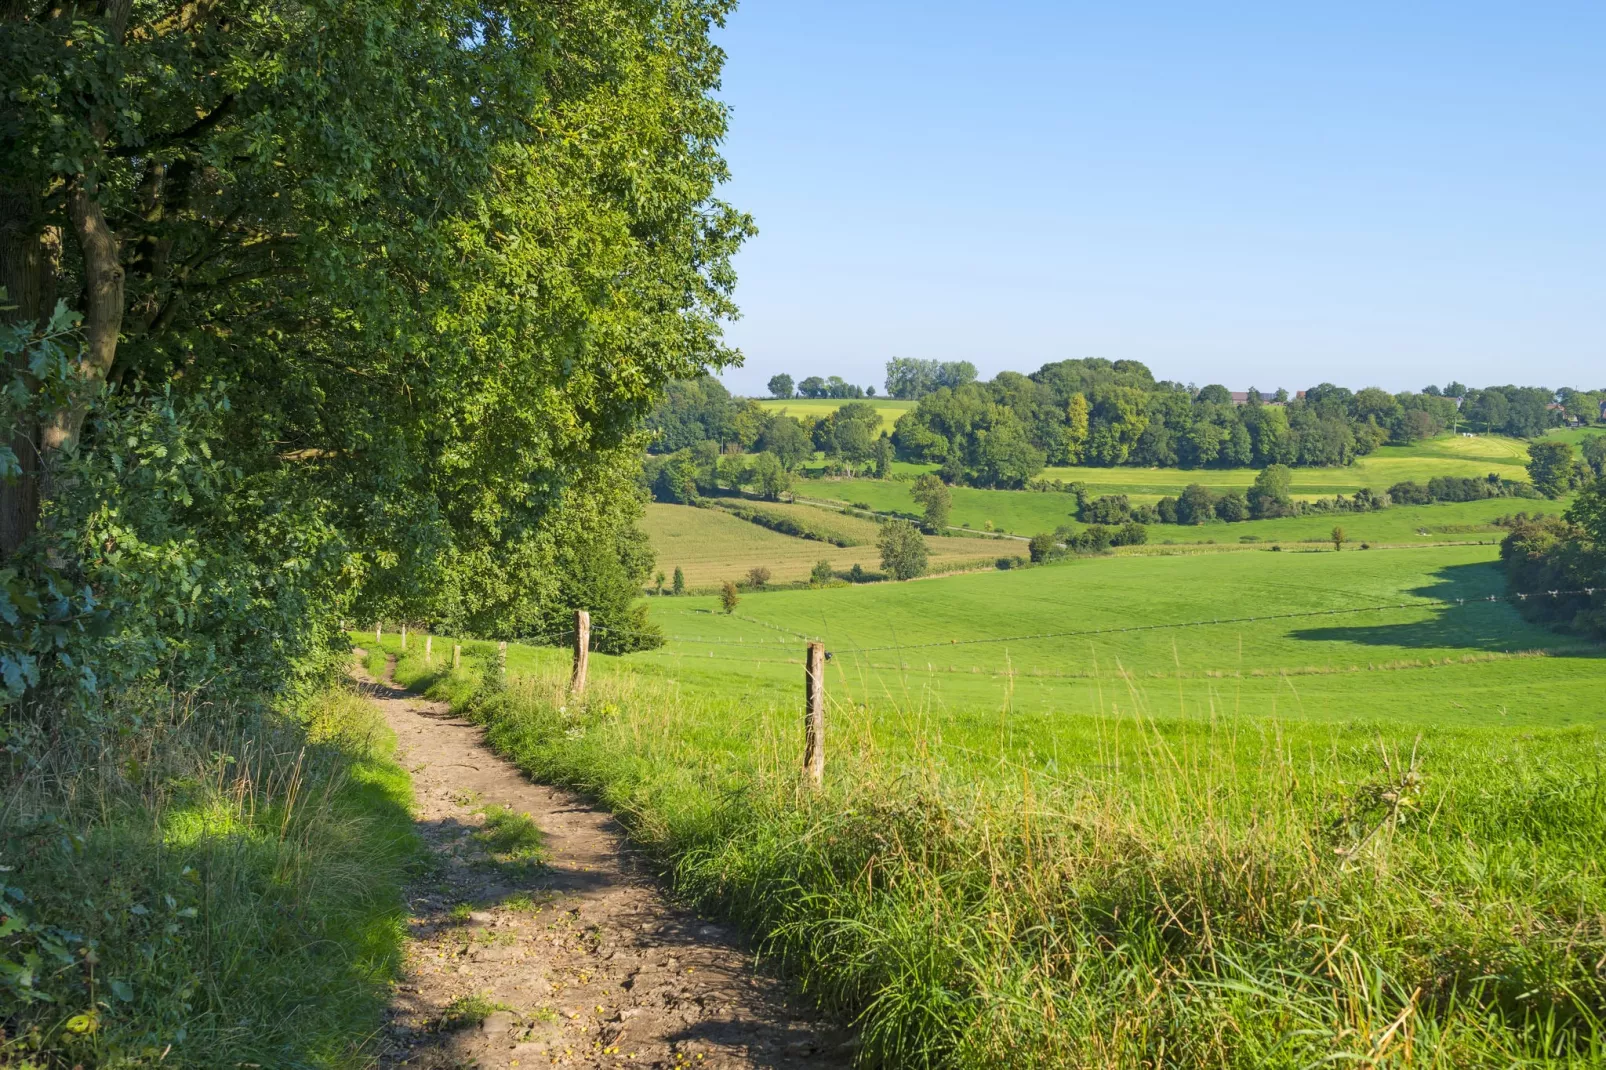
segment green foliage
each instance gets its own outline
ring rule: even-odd
[[[1175,510],[1177,524],[1197,525],[1204,524],[1216,518],[1217,497],[1211,489],[1199,484],[1190,484],[1177,499]]]
[[[1606,476],[1586,486],[1562,518],[1519,514],[1500,546],[1510,590],[1531,596],[1518,602],[1525,616],[1584,634],[1606,637]],[[1542,592],[1557,591],[1555,595],[1546,598]]]
[[[769,379],[767,386],[771,397],[779,399],[788,399],[792,397],[795,391],[793,378],[786,374],[777,374]]]
[[[720,593],[720,604],[724,613],[728,615],[733,613],[740,601],[740,595],[734,582],[727,580],[722,582]]]
[[[1558,498],[1574,487],[1576,477],[1574,451],[1570,443],[1559,441],[1539,441],[1529,445],[1528,475],[1533,486],[1548,498]]]
[[[1606,435],[1595,434],[1586,436],[1580,440],[1579,446],[1580,454],[1597,478],[1606,476]]]
[[[905,460],[949,464],[953,475],[980,486],[1018,486],[1016,472],[1039,451],[1050,465],[1228,468],[1274,464],[1309,467],[1349,465],[1387,442],[1407,444],[1437,437],[1460,418],[1453,402],[1441,395],[1388,393],[1373,387],[1356,392],[1324,383],[1291,400],[1284,391],[1269,400],[1252,390],[1253,403],[1237,404],[1227,388],[1214,384],[1194,393],[1177,383],[1156,382],[1143,364],[1092,359],[1052,363],[1027,376],[1005,371],[991,381],[924,391],[918,407],[899,420],[893,439]],[[1534,435],[1553,424],[1542,401],[1532,421],[1534,399],[1549,392],[1539,389],[1500,388],[1512,396],[1521,395],[1523,418],[1495,420],[1493,429],[1520,435]],[[1011,453],[1014,463],[1001,466],[991,454]],[[989,436],[1002,436],[990,451],[984,444]]]
[[[708,37],[727,9],[721,1],[645,6],[610,0],[490,9],[447,2],[405,9],[380,1],[282,10],[235,2],[177,22],[156,7],[106,8],[69,22],[17,9],[0,44],[0,94],[10,101],[0,191],[19,210],[3,283],[22,296],[61,291],[82,319],[74,334],[31,297],[6,317],[8,356],[23,337],[63,374],[12,383],[4,439],[60,443],[39,457],[0,457],[12,499],[45,501],[46,526],[16,565],[15,583],[55,592],[51,620],[72,627],[94,609],[72,592],[92,588],[112,625],[107,641],[13,665],[13,679],[172,677],[251,691],[307,685],[341,655],[332,625],[343,617],[430,619],[486,635],[528,634],[593,594],[617,633],[632,619],[618,596],[644,575],[627,487],[642,444],[631,437],[661,387],[728,362],[719,323],[733,312],[730,258],[752,225],[717,197],[726,111],[713,97],[722,57]],[[120,249],[126,286],[86,285]],[[69,236],[63,257],[23,255],[60,233]]]
[[[930,473],[924,473],[915,480],[910,492],[911,499],[923,507],[923,530],[929,534],[941,534],[948,529],[952,504],[952,495],[947,485],[938,477]]]
[[[913,524],[903,520],[889,520],[882,524],[877,542],[880,551],[882,568],[897,580],[908,580],[925,574],[928,566],[928,547],[920,532]]]
[[[672,586],[673,593],[678,596],[685,594],[685,580],[683,570],[678,564],[674,570]]]
[[[1291,496],[1292,471],[1285,465],[1273,463],[1268,465],[1257,474],[1255,481],[1246,495],[1251,515],[1257,520],[1292,515],[1295,511]]]
[[[834,580],[834,573],[829,560],[822,559],[813,566],[810,575],[810,585],[817,587],[825,586]]]
[[[884,479],[890,476],[894,453],[889,437],[883,431],[877,438],[874,444],[873,451],[874,466],[873,471],[875,478]]]
[[[888,396],[899,399],[919,399],[941,388],[955,389],[974,381],[977,375],[975,366],[967,361],[944,362],[907,358],[894,358],[886,363],[885,389]]]

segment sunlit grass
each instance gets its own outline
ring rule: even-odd
[[[1594,1065],[1603,1055],[1598,1017],[1606,1003],[1600,976],[1606,803],[1599,780],[1602,741],[1594,730],[1538,732],[1320,724],[1236,715],[1227,707],[1168,714],[1164,686],[1114,677],[1103,697],[1027,734],[1011,723],[1007,685],[965,726],[920,705],[833,703],[828,713],[827,789],[818,797],[802,790],[796,704],[712,694],[622,670],[599,677],[585,703],[567,696],[560,663],[515,678],[479,709],[494,743],[540,779],[576,785],[610,805],[701,907],[728,912],[758,934],[768,957],[793,969],[818,998],[860,1018],[866,1053],[897,1065],[1303,1067],[1331,1057],[1389,1066]]]

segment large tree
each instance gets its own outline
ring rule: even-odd
[[[11,298],[5,319],[35,340],[58,297],[79,320],[65,360],[16,371],[10,478],[0,490],[0,552],[26,552],[46,501],[65,502],[94,481],[68,473],[110,457],[131,407],[164,398],[180,421],[207,407],[206,450],[224,459],[204,499],[193,495],[135,536],[183,544],[201,582],[234,592],[261,579],[219,575],[215,545],[293,512],[329,552],[315,562],[280,538],[251,550],[262,576],[331,575],[323,613],[455,615],[490,632],[527,627],[545,613],[528,604],[534,573],[567,567],[615,589],[642,571],[631,540],[611,541],[632,510],[588,506],[639,447],[630,434],[663,383],[730,361],[718,324],[732,311],[730,258],[751,224],[715,198],[726,112],[713,95],[723,57],[708,37],[729,6],[724,0],[426,3],[234,0],[198,5],[106,0],[97,4],[6,5],[0,45],[0,279]],[[580,549],[593,523],[608,523],[613,566]],[[105,566],[98,543],[81,538],[82,572]]]

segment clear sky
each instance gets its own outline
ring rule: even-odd
[[[1448,381],[1606,387],[1606,3],[1099,4],[1022,0],[994,5],[933,0],[746,0],[718,39],[729,55],[723,95],[734,113],[726,150],[735,178],[722,195],[754,215],[761,232],[738,257],[740,319],[727,332],[747,363],[723,377],[736,392],[759,393],[772,373],[837,375],[878,389],[890,356],[972,360],[985,376],[1077,356],[1144,360],[1160,378],[1295,390],[1324,380],[1399,390]]]

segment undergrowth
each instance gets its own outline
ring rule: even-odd
[[[391,758],[393,740],[372,704],[348,689],[334,688],[317,695],[294,714],[177,701],[165,694],[122,695],[114,729],[61,733],[42,751],[9,750],[0,808],[0,878],[6,894],[0,926],[0,1064],[38,1067],[115,1066],[366,1066],[404,938],[400,885],[416,854],[408,776]]]
[[[1606,1011],[1606,802],[1599,769],[1603,741],[1591,729],[1525,734],[1460,729],[1402,737],[1388,727],[1279,724],[1242,718],[1156,718],[1135,680],[1120,705],[1070,718],[1053,755],[1019,763],[948,742],[929,711],[832,707],[826,789],[812,794],[799,785],[797,711],[753,708],[626,671],[597,672],[584,700],[569,697],[559,662],[475,694],[466,672],[424,681],[486,723],[491,743],[537,779],[581,789],[611,808],[689,902],[735,919],[825,1007],[858,1022],[864,1066],[1301,1068],[1336,1062],[1388,1067],[1601,1066],[1606,1056],[1600,1016]]]

